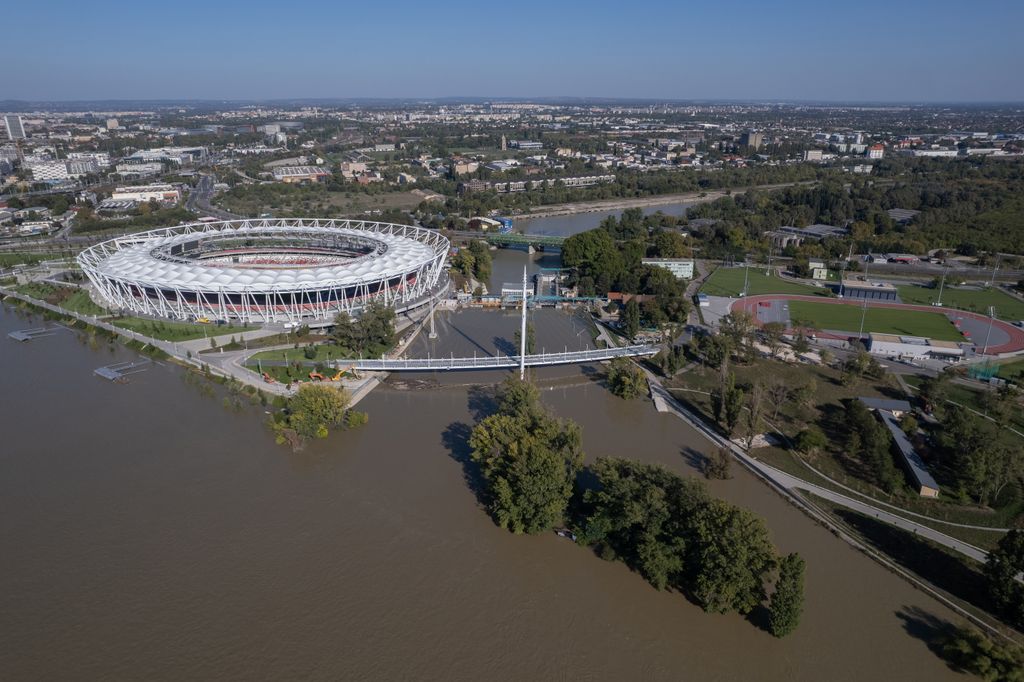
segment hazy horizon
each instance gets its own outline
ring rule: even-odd
[[[459,0],[440,7],[402,1],[383,6],[346,6],[303,0],[285,6],[264,1],[204,3],[186,0],[169,7],[117,1],[92,6],[84,13],[79,4],[63,0],[45,4],[17,3],[5,11],[8,34],[8,53],[17,56],[17,67],[0,74],[0,99],[27,101],[173,100],[254,101],[334,99],[604,99],[674,101],[897,103],[1011,103],[1024,100],[1024,83],[1016,72],[1024,58],[1024,48],[1014,32],[1024,17],[1024,3],[984,0],[971,6],[972,22],[962,21],[963,5],[944,0],[934,2],[869,0],[853,7],[794,0],[768,9],[752,0],[738,0],[714,6],[646,0],[629,4],[604,2],[570,6],[526,0],[511,7],[494,8]]]

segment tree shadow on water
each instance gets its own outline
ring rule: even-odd
[[[472,432],[472,426],[463,422],[452,422],[442,433],[442,444],[448,451],[451,458],[460,463],[463,473],[463,477],[467,485],[482,505],[484,501],[485,489],[484,480],[479,465],[471,459],[472,450],[469,444],[469,439]]]
[[[679,451],[687,464],[699,472],[704,472],[708,459],[705,454],[688,446],[683,448]]]
[[[468,389],[467,406],[474,420],[479,421],[496,412],[498,408],[498,399],[497,394],[493,387],[485,386],[473,386]]]
[[[944,642],[955,633],[957,628],[951,623],[936,616],[916,606],[905,606],[896,612],[896,616],[901,620],[905,631],[911,636],[924,642],[933,653],[945,660],[943,649]]]
[[[519,349],[514,343],[504,337],[494,336],[492,342],[499,352],[506,355],[517,356]]]

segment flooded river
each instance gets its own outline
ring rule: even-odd
[[[626,569],[556,536],[514,537],[493,525],[464,481],[464,439],[477,394],[457,385],[422,392],[380,388],[359,405],[371,415],[366,428],[332,435],[297,454],[274,445],[257,407],[233,412],[182,379],[181,369],[159,365],[118,386],[92,376],[95,367],[133,356],[124,349],[88,348],[68,332],[19,344],[5,338],[8,331],[40,324],[0,310],[3,445],[0,454],[0,680],[394,679],[499,680],[781,680],[951,679],[955,677],[927,647],[917,619],[951,614],[814,524],[741,470],[731,480],[712,483],[712,492],[763,515],[781,552],[799,551],[807,560],[807,606],[802,625],[792,637],[778,641],[741,616],[707,615],[678,594],[660,593]],[[655,412],[649,402],[614,399],[590,374],[581,373],[572,387],[545,388],[542,396],[553,412],[581,422],[587,456],[617,455],[655,462],[689,475],[694,450],[706,444],[678,420]]]
[[[590,212],[558,216],[527,218],[516,218],[514,224],[515,230],[528,234],[538,234],[568,236],[598,227],[605,218],[611,216],[620,217],[624,209]],[[686,210],[694,203],[676,203],[643,207],[643,213],[647,215],[659,212],[678,217],[685,215]]]

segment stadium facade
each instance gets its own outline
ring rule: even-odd
[[[104,300],[114,308],[138,314],[175,319],[239,320],[248,323],[330,320],[340,312],[357,313],[373,300],[403,310],[425,303],[447,284],[445,264],[451,243],[440,233],[421,227],[352,220],[306,219],[252,219],[193,223],[120,237],[94,245],[80,253],[76,260]]]

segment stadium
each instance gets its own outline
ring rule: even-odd
[[[402,311],[425,303],[446,284],[445,262],[451,243],[436,231],[406,225],[348,220],[306,219],[261,219],[193,223],[120,237],[94,245],[79,254],[77,261],[102,298],[112,307],[138,314],[177,319],[239,320],[248,323],[330,320],[341,311],[355,313],[374,300]]]

